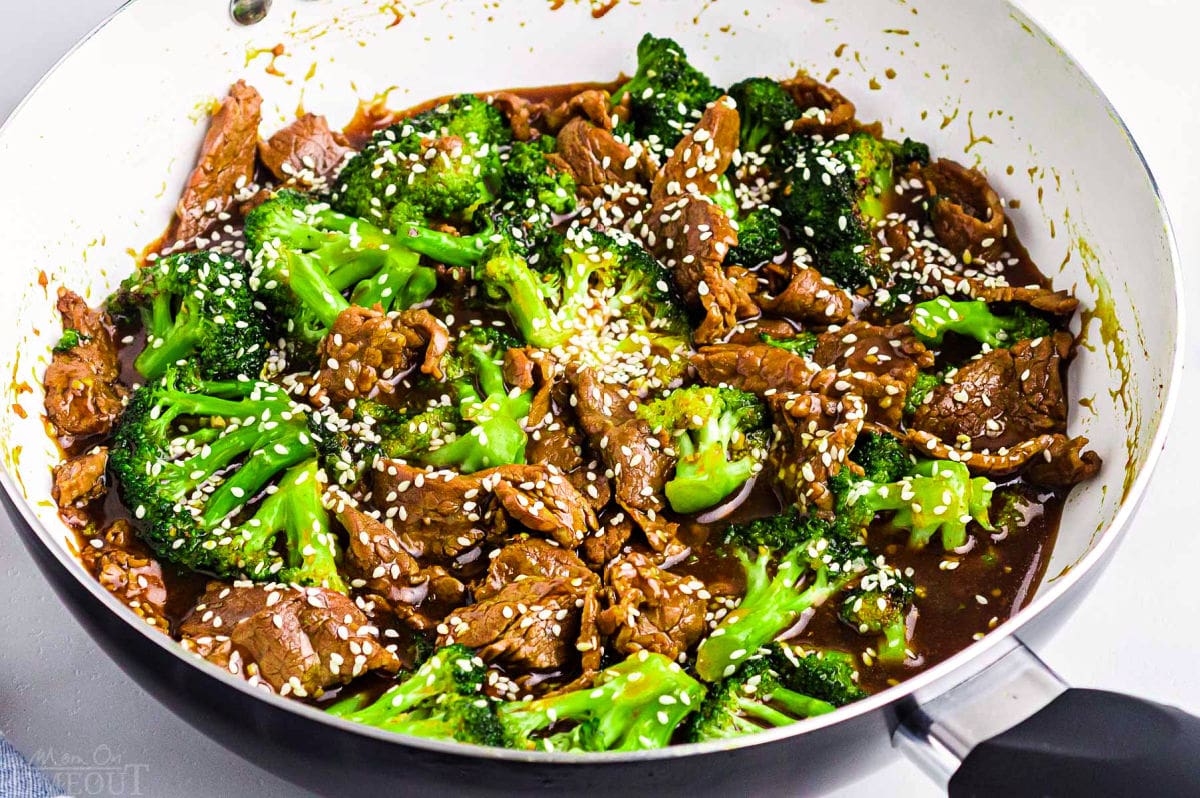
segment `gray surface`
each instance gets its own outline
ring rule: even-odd
[[[306,794],[270,776],[197,733],[150,698],[93,644],[41,579],[14,532],[0,524],[0,728],[27,756],[76,756],[94,765],[57,774],[74,795],[138,794],[158,798],[213,797],[305,798]],[[1200,420],[1179,419],[1133,533],[1070,626],[1039,653],[1071,683],[1134,692],[1200,712],[1200,690],[1194,673],[1198,648],[1193,619],[1200,617],[1200,594],[1195,589],[1191,563],[1200,562],[1200,535],[1195,534],[1196,481],[1188,450],[1200,444]],[[1200,259],[1200,233],[1194,232],[1194,220],[1200,217],[1200,154],[1191,142],[1200,123],[1200,85],[1191,79],[1192,33],[1200,16],[1191,0],[1152,0],[1134,6],[1117,0],[1027,0],[1023,3],[1092,73],[1126,119],[1155,169],[1177,224],[1185,264]],[[1,118],[71,44],[120,3],[116,0],[0,0],[4,16],[0,31],[0,114]],[[877,788],[903,797],[937,794],[911,764],[900,761],[836,796],[846,798]],[[1149,614],[1131,591],[1146,574],[1154,574],[1155,601],[1189,624],[1183,631],[1167,614]],[[1195,373],[1200,364],[1200,348],[1189,343],[1188,386],[1181,408],[1186,415],[1200,399]],[[1194,282],[1188,284],[1188,308],[1200,324],[1200,304]]]

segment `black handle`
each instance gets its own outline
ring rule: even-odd
[[[1173,707],[1105,691],[1070,688],[1020,724],[973,747],[951,779],[948,790],[950,798],[1014,798],[1018,796],[1043,796],[1065,798],[1072,796],[1129,796],[1163,798],[1200,796],[1200,719]]]

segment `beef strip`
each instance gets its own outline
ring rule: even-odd
[[[54,352],[44,378],[46,414],[64,445],[68,445],[76,438],[108,434],[123,409],[127,391],[119,381],[120,368],[110,320],[106,314],[91,310],[80,296],[64,288],[59,288],[57,307],[62,317],[64,330],[74,330],[79,334],[80,342],[67,350]]]
[[[911,426],[948,441],[961,448],[990,451],[1011,446],[1039,435],[1065,432],[1067,412],[1062,376],[1063,364],[1070,354],[1073,342],[1069,333],[1060,332],[1048,337],[1018,342],[1009,349],[992,350],[970,361],[957,370],[947,382],[937,385],[914,415]]]
[[[704,316],[694,334],[697,343],[712,343],[727,335],[739,320],[759,315],[759,310],[751,297],[758,283],[750,273],[739,267],[723,267],[723,261],[730,247],[737,245],[737,234],[724,211],[708,198],[696,194],[679,197],[668,196],[659,200],[645,213],[639,235],[653,254],[671,271],[673,279],[685,302],[692,308],[703,312]]]
[[[671,196],[698,195],[711,196],[717,192],[720,178],[726,171],[739,144],[740,119],[731,98],[723,96],[707,107],[691,131],[681,139],[655,177],[650,192],[651,201],[658,202]]]
[[[573,548],[579,545],[588,534],[598,526],[592,507],[565,476],[556,469],[541,464],[503,466],[497,469],[501,477],[493,487],[495,499],[512,520],[533,531],[547,535],[561,545]]]
[[[982,173],[946,159],[941,159],[923,168],[921,175],[930,199],[930,217],[933,230],[939,242],[948,250],[968,263],[974,260],[995,260],[1003,251],[1006,229],[1006,221],[1002,203]]]
[[[1078,307],[1080,301],[1065,290],[1054,290],[1037,286],[1021,286],[995,285],[996,280],[961,277],[956,282],[956,292],[990,303],[996,302],[1025,304],[1037,310],[1059,316],[1070,316]]]
[[[86,527],[89,522],[88,507],[91,503],[103,497],[107,492],[106,471],[109,450],[105,447],[97,447],[91,451],[69,458],[55,466],[52,473],[52,497],[59,507],[60,515],[72,528],[79,529]]]
[[[210,231],[233,204],[236,196],[254,181],[259,127],[261,119],[261,98],[256,90],[239,80],[214,114],[203,142],[197,164],[188,179],[176,208],[175,216],[162,242],[163,251],[188,243]]]
[[[581,548],[585,560],[594,567],[598,568],[602,567],[618,555],[629,540],[633,531],[633,520],[627,512],[619,512],[602,519],[599,530],[586,538]]]
[[[647,422],[636,415],[637,401],[623,388],[600,382],[591,370],[583,369],[571,375],[575,391],[576,413],[593,449],[599,453],[608,470],[606,476],[613,480],[616,501],[642,530],[653,549],[667,559],[686,552],[687,546],[678,539],[678,525],[661,515],[666,507],[663,488],[675,465],[675,457],[668,453],[670,440],[663,434],[655,435]]]
[[[342,685],[369,671],[395,672],[399,665],[396,655],[379,643],[378,632],[349,597],[330,589],[276,585],[212,582],[195,607],[183,619],[180,627],[181,643],[189,650],[237,675],[242,675],[255,684],[263,684],[284,695],[319,697],[327,688]]]
[[[1083,451],[1083,447],[1088,443],[1088,439],[1083,437],[1069,439],[1062,435],[1056,435],[1048,448],[1042,451],[1042,457],[1033,459],[1022,473],[1026,479],[1038,484],[1059,487],[1069,487],[1089,479],[1096,475],[1102,466],[1102,461],[1099,455],[1092,451]]]
[[[853,310],[853,302],[849,294],[815,269],[795,263],[788,270],[787,283],[777,295],[770,296],[760,292],[755,296],[755,302],[767,313],[782,316],[795,321],[809,324],[822,325],[841,323],[850,318]],[[770,270],[774,264],[768,264],[765,270]]]
[[[546,111],[545,122],[549,130],[558,131],[573,118],[581,117],[596,126],[610,132],[614,129],[613,119],[614,114],[609,93],[601,89],[586,89],[565,100],[558,105]],[[615,114],[620,118],[625,115],[623,109]]]
[[[482,600],[498,594],[509,584],[528,578],[562,579],[579,588],[599,588],[600,580],[574,552],[538,538],[522,537],[510,543],[496,552],[491,559],[485,579],[475,590],[475,598]]]
[[[353,398],[370,398],[378,391],[389,393],[394,391],[397,383],[420,361],[420,371],[439,380],[442,376],[441,359],[449,344],[449,332],[442,322],[425,310],[406,310],[385,314],[381,310],[352,306],[339,314],[329,333],[320,343],[317,354],[321,365],[316,379],[332,401],[341,404]]]
[[[833,397],[847,392],[859,394],[867,401],[868,420],[880,421],[894,426],[900,424],[905,399],[921,369],[933,368],[935,357],[915,336],[907,325],[900,324],[885,328],[875,326],[863,321],[854,321],[842,327],[820,334],[812,359],[825,368],[812,385],[813,390]]]
[[[702,382],[711,386],[729,386],[761,395],[807,391],[819,368],[812,361],[798,354],[767,344],[750,345],[722,344],[702,347],[691,359]]]
[[[1019,472],[1029,481],[1055,487],[1066,487],[1089,479],[1097,473],[1103,464],[1097,453],[1081,451],[1089,440],[1083,437],[1069,438],[1064,434],[1042,434],[1011,446],[987,453],[958,448],[927,432],[910,429],[905,434],[881,425],[872,425],[874,431],[891,434],[907,442],[910,447],[935,459],[946,459],[965,463],[973,474],[994,477],[1005,477]]]
[[[535,126],[535,120],[543,115],[547,109],[547,103],[540,101],[532,101],[515,92],[499,92],[490,98],[491,104],[497,108],[509,123],[515,139],[519,141],[529,141],[537,137],[538,132]]]
[[[693,576],[679,576],[660,569],[646,556],[637,552],[632,552],[608,566],[605,572],[605,581],[610,593],[609,605],[599,616],[599,629],[610,637],[615,650],[625,655],[644,650],[658,653],[677,661],[697,642],[707,629],[706,616],[709,595],[702,581]]]
[[[776,439],[770,450],[764,471],[774,479],[787,502],[826,513],[833,511],[833,498],[826,481],[847,466],[847,457],[864,425],[865,407],[862,399],[853,393],[835,399],[815,393],[772,395],[769,400],[777,432]]]
[[[368,598],[381,604],[401,623],[417,631],[433,630],[450,610],[463,604],[466,599],[466,586],[440,566],[421,566],[404,548],[396,532],[347,501],[339,509],[337,516],[348,534],[343,567],[352,587],[363,592]]]
[[[341,133],[331,130],[324,116],[305,113],[290,124],[279,130],[267,140],[259,143],[259,156],[262,162],[280,182],[294,182],[307,189],[324,187],[327,181],[354,151]]]
[[[575,180],[577,193],[582,199],[591,200],[606,195],[606,187],[612,190],[630,183],[638,183],[642,177],[639,160],[628,146],[614,137],[610,131],[577,117],[570,120],[558,133],[555,157],[550,162],[567,170]]]
[[[170,624],[166,616],[166,607],[169,597],[161,566],[142,542],[138,540],[130,523],[119,519],[111,524],[98,536],[87,539],[80,551],[80,558],[87,571],[95,576],[98,582],[152,626],[166,633],[170,633]]]
[[[789,121],[785,126],[788,131],[805,135],[820,134],[828,138],[853,131],[855,127],[855,105],[838,91],[811,78],[799,71],[794,78],[780,82],[782,87],[788,92],[803,112],[797,119]]]

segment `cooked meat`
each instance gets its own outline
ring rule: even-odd
[[[422,566],[405,550],[397,533],[378,520],[354,506],[353,502],[346,502],[340,509],[337,517],[346,530],[348,542],[345,549],[344,572],[350,579],[351,586],[384,605],[400,622],[417,631],[428,631],[436,627],[450,610],[462,604],[466,598],[466,586],[440,566]]]
[[[595,589],[575,584],[579,579],[532,577],[508,583],[496,593],[453,612],[439,629],[438,646],[458,643],[475,648],[484,660],[520,670],[558,670],[569,666],[578,654],[576,643],[579,637],[581,613],[587,594]]]
[[[190,243],[209,232],[234,203],[236,196],[253,184],[255,170],[259,127],[261,119],[261,98],[256,90],[239,79],[213,115],[201,148],[197,164],[187,181],[175,211],[175,216],[162,242],[163,250]]]
[[[574,552],[537,538],[521,538],[500,549],[491,560],[485,580],[475,590],[476,599],[484,599],[500,593],[506,585],[528,578],[563,579],[577,587],[599,587],[601,581]]]
[[[935,459],[949,459],[965,463],[973,474],[997,477],[1008,476],[1018,472],[1035,483],[1053,486],[1069,486],[1090,478],[1097,473],[1102,465],[1102,459],[1094,452],[1081,452],[1088,441],[1082,437],[1072,439],[1063,434],[1042,434],[1009,447],[1002,448],[993,453],[985,453],[958,448],[927,432],[911,429],[905,434],[879,426],[878,431],[884,431],[906,440],[913,449]]]
[[[599,452],[614,483],[616,501],[633,519],[643,531],[653,550],[669,558],[686,551],[686,545],[677,539],[678,525],[661,516],[666,506],[663,488],[675,464],[675,457],[667,453],[669,441],[665,436],[653,434],[647,422],[637,417],[629,407],[637,401],[624,389],[600,382],[590,370],[584,369],[572,375],[576,401],[576,412],[594,450]]]
[[[646,212],[640,235],[650,250],[671,270],[675,284],[689,306],[705,314],[693,336],[698,343],[713,343],[730,332],[738,320],[758,315],[759,311],[751,296],[757,285],[753,276],[738,267],[724,268],[723,261],[729,249],[737,244],[737,234],[724,212],[708,198],[695,195],[666,197],[658,201]]]
[[[818,369],[813,362],[802,356],[768,344],[757,344],[746,346],[735,344],[720,344],[701,348],[691,359],[703,383],[713,386],[729,386],[761,395],[807,391]]]
[[[864,424],[864,402],[854,393],[836,399],[813,393],[773,395],[769,400],[778,435],[769,453],[764,472],[772,477],[788,502],[822,512],[832,512],[833,500],[826,481],[842,468]]]
[[[613,563],[605,570],[605,581],[611,595],[608,608],[601,612],[599,618],[600,630],[611,637],[613,648],[624,655],[643,650],[660,653],[674,660],[679,658],[695,644],[707,629],[706,616],[709,595],[701,581],[692,576],[677,576],[659,568],[643,554],[633,552]]]
[[[600,89],[588,89],[574,95],[546,112],[545,121],[550,131],[558,131],[571,119],[581,117],[596,126],[611,132],[614,126],[613,114],[610,110],[610,97],[607,91]]]
[[[591,565],[598,568],[602,567],[618,555],[629,540],[633,531],[633,521],[628,513],[619,512],[601,520],[599,530],[586,538],[582,546],[583,557]]]
[[[923,169],[921,175],[930,198],[930,215],[934,231],[940,243],[951,252],[969,262],[980,259],[990,261],[996,259],[1003,250],[1006,227],[1006,219],[1001,201],[982,173],[946,159],[940,159]]]
[[[720,178],[726,171],[739,144],[740,119],[731,98],[724,96],[708,106],[693,128],[674,148],[671,155],[656,175],[651,190],[651,201],[658,202],[671,196],[701,195],[710,196],[717,192]]]
[[[88,538],[80,550],[80,558],[86,569],[96,577],[100,584],[151,625],[164,632],[170,633],[170,624],[166,616],[166,607],[169,597],[161,566],[145,545],[138,540],[129,521],[119,520],[109,525],[99,536]]]
[[[1028,305],[1036,310],[1060,316],[1071,315],[1078,307],[1080,301],[1066,291],[1034,286],[1022,286],[992,285],[990,280],[963,277],[958,280],[957,287],[958,291],[974,298],[990,303],[1019,303]]]
[[[402,378],[420,361],[420,372],[441,379],[441,359],[449,344],[449,333],[444,324],[425,310],[407,310],[385,314],[381,310],[352,306],[340,313],[329,333],[319,344],[318,355],[321,366],[316,379],[333,401],[340,404],[354,398],[370,398],[378,392],[391,393]]]
[[[1072,347],[1071,334],[1059,332],[1050,337],[1017,343],[1010,349],[993,350],[970,361],[957,370],[949,381],[936,386],[925,403],[920,406],[912,420],[912,428],[930,433],[959,447],[992,451],[1044,434],[1064,432],[1067,413],[1062,378],[1063,364]]]
[[[70,458],[55,466],[52,475],[52,497],[60,509],[60,514],[69,525],[75,528],[84,528],[88,523],[87,505],[108,493],[105,476],[109,450],[105,447],[96,447],[92,451]]]
[[[788,123],[787,130],[807,135],[819,134],[829,137],[851,132],[854,128],[855,105],[835,89],[820,83],[799,71],[794,78],[780,82],[782,87],[790,94],[803,111],[800,117]]]
[[[641,174],[637,158],[627,145],[616,139],[610,131],[595,125],[583,118],[573,118],[558,132],[556,153],[561,162],[574,178],[578,195],[588,200],[604,196],[606,187],[616,188],[628,183],[640,182]]]
[[[762,336],[766,335],[776,339],[785,339],[794,338],[798,332],[796,325],[783,319],[764,317],[743,322],[726,338],[725,343],[743,346],[749,346],[756,345],[762,342]]]
[[[755,297],[755,302],[767,313],[783,316],[794,321],[818,325],[842,323],[851,317],[853,302],[849,294],[815,269],[794,263],[789,269],[788,281],[783,290],[773,297],[760,292]]]
[[[492,104],[502,113],[509,123],[512,129],[514,138],[519,141],[528,141],[536,137],[535,119],[540,117],[547,111],[547,104],[541,101],[533,102],[513,92],[499,92],[490,98]]]
[[[341,133],[331,130],[324,116],[306,113],[259,144],[259,155],[262,162],[278,180],[284,182],[293,181],[308,189],[323,187],[328,179],[354,151]]]
[[[383,514],[383,522],[399,535],[401,545],[416,558],[430,557],[442,561],[451,560],[481,543],[490,533],[503,534],[510,520],[530,530],[542,533],[564,545],[577,546],[596,525],[596,518],[588,502],[558,470],[544,465],[509,465],[464,475],[448,471],[427,471],[399,461],[381,460],[373,472],[372,502]]]
[[[1082,437],[1069,439],[1062,435],[1055,435],[1049,447],[1042,451],[1042,459],[1034,458],[1022,473],[1025,478],[1037,484],[1059,487],[1069,487],[1090,479],[1098,473],[1102,465],[1102,461],[1099,455],[1092,451],[1083,451],[1083,447],[1087,445],[1089,439]]]
[[[377,631],[349,597],[330,589],[276,585],[253,585],[212,582],[203,596],[183,619],[179,630],[184,647],[236,675],[242,675],[254,684],[265,684],[284,696],[319,697],[327,688],[342,685],[369,671],[394,672],[398,666],[397,656],[378,642]]]
[[[904,401],[920,370],[933,367],[936,357],[913,334],[909,326],[901,324],[886,328],[877,327],[863,321],[854,321],[836,330],[831,330],[819,336],[813,359],[826,369],[813,381],[812,389],[830,396],[838,396],[847,392],[856,393],[866,399],[868,419],[896,426],[901,420]]]
[[[64,351],[55,351],[44,378],[45,395],[44,404],[46,415],[65,444],[76,438],[107,434],[122,411],[127,390],[119,382],[120,369],[110,321],[106,314],[91,310],[80,296],[60,287],[57,308],[62,316],[64,331],[77,331],[79,343]]]

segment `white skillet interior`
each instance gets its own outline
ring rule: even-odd
[[[97,304],[133,267],[133,255],[163,230],[203,135],[208,104],[242,76],[264,94],[264,136],[294,117],[298,107],[327,115],[335,126],[348,121],[357,101],[391,89],[388,104],[400,108],[448,92],[609,79],[620,70],[633,71],[635,44],[645,30],[678,38],[697,65],[721,83],[754,73],[785,77],[801,67],[832,83],[857,103],[861,119],[880,119],[891,136],[908,135],[929,142],[935,154],[984,167],[1002,196],[1020,201],[1010,214],[1032,256],[1059,287],[1072,289],[1094,313],[1086,323],[1084,344],[1070,374],[1072,396],[1089,404],[1072,406],[1072,434],[1086,434],[1107,462],[1099,478],[1073,491],[1043,588],[1085,556],[1114,518],[1153,447],[1175,361],[1178,311],[1170,236],[1156,193],[1121,122],[1079,69],[1018,12],[998,0],[909,3],[890,0],[831,0],[821,3],[690,2],[620,3],[601,19],[593,19],[585,2],[552,10],[547,2],[394,3],[394,12],[360,0],[276,0],[272,16],[254,28],[238,28],[225,18],[223,0],[184,4],[168,0],[138,0],[69,56],[13,116],[0,134],[0,170],[7,188],[0,224],[8,286],[0,295],[0,372],[11,379],[0,413],[0,449],[9,478],[56,541],[74,547],[50,500],[50,468],[60,457],[42,422],[41,377],[59,330],[53,292],[64,284]],[[271,60],[276,44],[287,53]]]

